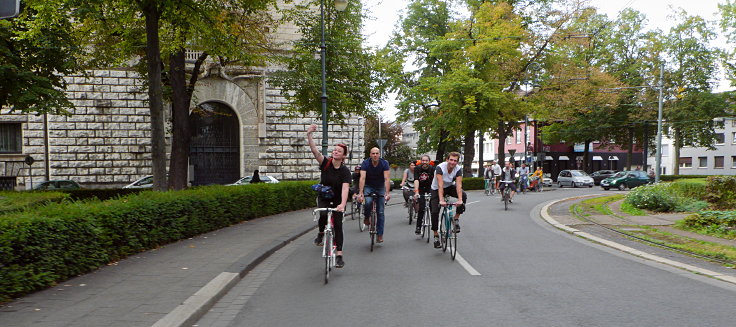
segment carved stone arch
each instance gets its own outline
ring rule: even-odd
[[[240,177],[252,174],[253,170],[258,169],[259,161],[258,131],[260,120],[258,112],[259,105],[258,99],[251,96],[252,92],[247,92],[231,81],[217,77],[213,77],[203,79],[197,82],[192,98],[191,108],[194,108],[201,104],[209,102],[221,103],[231,108],[237,117],[239,129],[239,163]]]

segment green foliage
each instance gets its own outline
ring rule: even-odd
[[[643,185],[632,190],[626,197],[625,202],[630,204],[637,208],[650,210],[660,212],[669,212],[674,211],[677,206],[678,197],[669,191],[669,184],[655,184],[653,185]]]
[[[706,178],[709,176],[701,175],[660,175],[660,180],[664,182],[670,181],[674,181],[682,179],[701,179]]]
[[[0,20],[0,106],[23,112],[64,114],[74,107],[67,98],[64,92],[66,82],[63,76],[82,72],[81,59],[83,49],[64,10],[57,1],[29,0],[24,2],[20,15],[16,19]]]
[[[721,61],[731,81],[732,86],[736,85],[736,47],[732,45],[736,45],[736,3],[732,0],[727,0],[723,3],[718,5],[721,16],[720,25],[722,31],[726,37],[727,41],[731,46],[721,50]]]
[[[363,17],[361,3],[353,0],[344,12],[338,12],[331,4],[324,7],[325,16],[326,66],[326,77],[329,121],[341,123],[350,115],[371,116],[384,92],[381,74],[375,69],[378,60],[370,50],[364,47],[361,31]],[[286,69],[272,73],[270,77],[270,83],[281,90],[289,103],[285,108],[294,116],[321,115],[321,96],[322,92],[321,75],[321,59],[315,55],[315,50],[319,49],[321,37],[319,1],[311,0],[296,6],[291,10],[285,11],[285,18],[296,23],[302,38],[293,44],[290,52],[279,59]]]
[[[672,182],[670,186],[670,190],[683,197],[691,198],[699,200],[704,200],[707,193],[706,188],[706,181],[703,179],[679,179]]]
[[[731,209],[736,208],[736,176],[712,176],[707,178],[706,199],[717,209]]]
[[[95,269],[109,262],[168,243],[220,228],[246,220],[287,211],[310,207],[314,205],[315,194],[309,186],[314,182],[283,182],[278,184],[263,184],[236,186],[211,186],[182,191],[162,192],[147,191],[108,201],[92,200],[49,204],[45,206],[3,216],[0,220],[0,301],[46,287],[63,280]]]
[[[50,203],[55,202],[57,203],[69,198],[69,196],[62,192],[27,192],[5,191],[0,192],[0,216],[11,212],[23,210],[40,206]]]
[[[464,177],[462,182],[463,190],[467,191],[468,190],[483,190],[484,188],[484,180],[483,178],[475,177]]]
[[[732,239],[736,239],[736,211],[702,211],[691,215],[682,220],[676,222],[676,226],[680,228],[718,237],[723,237]]]

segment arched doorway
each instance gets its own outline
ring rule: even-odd
[[[230,107],[218,102],[205,102],[196,107],[190,115],[190,123],[192,134],[190,150],[190,164],[193,176],[192,185],[226,184],[235,182],[239,177],[239,122],[235,113]]]

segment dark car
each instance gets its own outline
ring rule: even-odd
[[[76,182],[71,180],[53,180],[47,181],[41,183],[37,185],[32,189],[36,190],[46,190],[69,189],[81,189],[80,185]]]
[[[590,175],[593,179],[595,185],[599,185],[602,180],[611,177],[620,171],[614,170],[600,170],[594,172]]]
[[[608,190],[611,188],[617,188],[620,190],[630,189],[638,186],[646,184],[650,182],[650,180],[646,172],[642,171],[624,171],[617,173],[613,176],[602,180],[600,184],[603,189]]]

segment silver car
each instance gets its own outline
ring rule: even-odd
[[[585,172],[580,170],[564,170],[559,173],[557,182],[558,182],[559,187],[567,186],[576,187],[581,186],[585,186],[592,187],[594,184],[594,179]]]
[[[251,181],[252,176],[246,176],[231,184],[227,184],[228,186],[239,185],[243,185],[250,184],[250,179]],[[274,177],[266,175],[261,175],[260,177],[262,182],[265,183],[279,183],[280,181]]]

